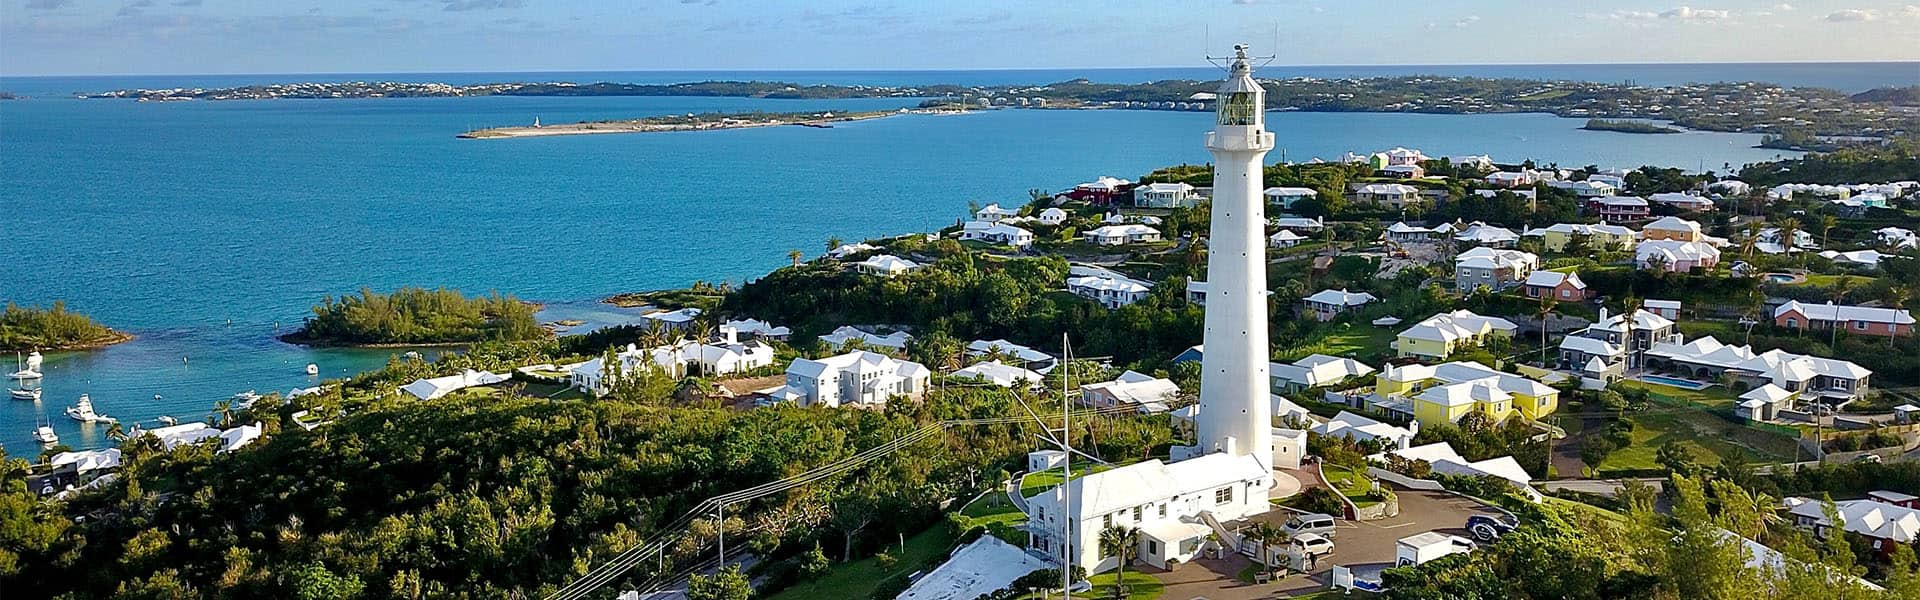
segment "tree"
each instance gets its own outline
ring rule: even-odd
[[[1550,368],[1548,358],[1548,320],[1557,307],[1557,302],[1551,295],[1551,289],[1542,295],[1536,313],[1541,322],[1541,351],[1540,366],[1544,368]]]
[[[800,266],[803,253],[797,249],[789,250],[788,256],[794,267]]]
[[[689,576],[686,597],[690,600],[750,600],[755,594],[748,579],[740,570],[738,565],[730,565],[711,576],[696,573]]]
[[[1790,257],[1791,255],[1792,241],[1801,230],[1802,226],[1798,219],[1791,217],[1787,217],[1780,220],[1775,224],[1778,231],[1778,239],[1783,247],[1788,249]]]
[[[313,561],[293,572],[290,583],[293,590],[293,596],[298,600],[344,600],[358,596],[365,586],[357,576],[342,576],[329,571],[324,565]]]
[[[829,237],[826,241],[827,250],[830,251],[837,249],[844,244],[840,237]]]
[[[816,540],[812,548],[801,555],[799,569],[802,575],[809,579],[816,579],[828,572],[831,568],[830,560],[826,557],[820,543]]]
[[[843,535],[843,561],[850,561],[853,541],[858,532],[870,524],[877,518],[879,500],[874,494],[875,485],[871,481],[850,486],[837,502],[831,520]]]
[[[1138,530],[1133,528],[1118,526],[1112,526],[1102,530],[1097,541],[1102,555],[1116,557],[1118,561],[1116,576],[1116,597],[1124,598],[1126,594],[1124,580],[1125,567],[1137,556],[1138,544],[1137,540]]]
[[[1828,247],[1830,231],[1838,225],[1838,219],[1834,216],[1829,214],[1821,216],[1820,223],[1822,234],[1822,239],[1821,246],[1823,249]],[[1789,238],[1782,242],[1784,245],[1791,249],[1793,241]]]
[[[1829,291],[1829,300],[1834,304],[1842,304],[1855,285],[1852,277],[1843,275],[1836,280]],[[1836,319],[1829,323],[1830,327],[1830,346],[1837,344],[1837,336],[1839,331],[1844,328],[1844,321]]]
[[[1697,459],[1692,451],[1680,442],[1676,441],[1669,441],[1656,449],[1655,462],[1677,476],[1690,476],[1696,472],[1698,468]]]
[[[1258,543],[1260,547],[1259,562],[1270,574],[1277,573],[1277,566],[1272,563],[1271,548],[1275,545],[1285,543],[1291,539],[1283,530],[1269,523],[1261,522],[1250,527],[1244,535],[1250,540]]]

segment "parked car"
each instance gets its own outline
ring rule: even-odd
[[[1315,534],[1328,538],[1335,538],[1337,518],[1333,516],[1321,513],[1307,513],[1293,516],[1282,525],[1282,530],[1290,536],[1299,536],[1303,534]]]
[[[1288,553],[1297,558],[1304,569],[1310,571],[1315,568],[1315,564],[1319,558],[1333,553],[1335,549],[1334,542],[1320,535],[1312,533],[1302,533],[1292,538],[1287,549]]]
[[[1512,531],[1518,526],[1518,522],[1511,516],[1478,514],[1470,517],[1466,522],[1464,528],[1471,533],[1476,540],[1483,542],[1490,542]]]

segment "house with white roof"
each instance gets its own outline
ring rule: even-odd
[[[1592,198],[1613,196],[1620,191],[1619,187],[1602,182],[1590,180],[1582,181],[1548,181],[1547,185],[1552,188],[1568,190],[1580,198]]]
[[[221,430],[202,422],[194,422],[143,430],[136,435],[150,436],[159,441],[164,449],[171,451],[183,445],[192,444],[221,436]]]
[[[1006,359],[1011,363],[1046,374],[1057,362],[1056,358],[1046,353],[1002,339],[996,340],[974,340],[967,345],[965,352],[966,356],[976,358],[996,354]]]
[[[958,239],[978,241],[1021,248],[1029,246],[1034,242],[1034,235],[1028,230],[998,221],[971,221],[964,224]]]
[[[1497,249],[1481,246],[1456,255],[1455,260],[1455,274],[1456,288],[1463,293],[1470,293],[1477,288],[1484,287],[1497,291],[1516,285],[1539,266],[1539,256],[1524,251]]]
[[[841,326],[829,333],[818,337],[819,341],[833,348],[844,348],[851,342],[856,340],[866,347],[893,353],[903,352],[907,344],[914,336],[903,331],[897,331],[882,335],[871,333],[852,326]]]
[[[495,374],[490,372],[467,369],[460,374],[434,378],[420,379],[401,387],[400,391],[411,395],[420,400],[431,400],[443,397],[451,393],[465,388],[497,384],[508,380],[510,376]]]
[[[1794,525],[1812,531],[1816,537],[1824,538],[1831,534],[1836,525],[1845,531],[1867,537],[1871,546],[1884,557],[1889,555],[1902,546],[1911,546],[1920,540],[1920,508],[1914,508],[1910,499],[1905,505],[1896,502],[1898,498],[1913,498],[1909,495],[1889,492],[1872,492],[1867,499],[1834,501],[1841,523],[1833,523],[1826,514],[1823,501],[1800,497],[1790,497],[1782,500]]]
[[[1642,227],[1641,234],[1645,240],[1661,240],[1687,242],[1701,242],[1706,241],[1701,225],[1695,221],[1672,216],[1665,216],[1648,223]]]
[[[1447,157],[1448,162],[1457,166],[1473,166],[1478,168],[1487,169],[1494,168],[1494,160],[1488,155],[1461,155]]]
[[[725,322],[720,326],[724,329],[731,329],[741,334],[755,338],[782,341],[787,340],[791,335],[791,330],[784,326],[774,326],[769,322],[757,319],[747,318],[748,319],[730,320]]]
[[[1503,172],[1490,173],[1483,180],[1490,185],[1511,188],[1515,187],[1532,186],[1537,180],[1536,176],[1532,171],[1512,172]]]
[[[1793,401],[1799,395],[1782,388],[1769,383],[1748,390],[1738,397],[1739,401],[1734,409],[1735,414],[1749,421],[1759,422],[1770,421],[1779,417],[1780,413],[1793,407]]]
[[[1375,168],[1384,168],[1390,166],[1415,165],[1431,159],[1419,150],[1397,147],[1374,154],[1370,158],[1374,163]]]
[[[1142,214],[1131,214],[1116,212],[1104,216],[1101,222],[1107,224],[1124,224],[1159,225],[1163,222],[1159,217]]]
[[[1829,250],[1821,252],[1817,255],[1832,261],[1837,264],[1868,269],[1878,269],[1882,260],[1891,256],[1872,249],[1859,250],[1842,252]]]
[[[1533,477],[1512,456],[1503,456],[1477,461],[1468,461],[1446,442],[1438,442],[1430,444],[1380,453],[1368,457],[1377,464],[1385,464],[1387,456],[1392,455],[1410,461],[1426,461],[1434,473],[1467,476],[1492,476],[1509,481],[1518,489],[1539,501],[1541,496],[1529,486]]]
[[[1454,235],[1454,240],[1493,248],[1510,248],[1519,240],[1520,236],[1509,229],[1476,221]]]
[[[1779,327],[1797,329],[1825,330],[1838,326],[1853,334],[1891,337],[1908,335],[1912,333],[1915,320],[1908,310],[1850,305],[1837,305],[1830,302],[1823,304],[1805,304],[1791,300],[1776,309],[1773,314],[1774,324]]]
[[[1587,214],[1592,215],[1607,223],[1633,222],[1645,219],[1650,215],[1650,205],[1646,199],[1638,197],[1610,195],[1588,199],[1583,206]]]
[[[1102,176],[1093,181],[1077,184],[1073,189],[1062,194],[1071,199],[1083,201],[1098,205],[1106,205],[1111,204],[1118,198],[1127,197],[1134,185],[1130,180],[1121,179],[1108,176]]]
[[[1531,229],[1522,234],[1526,237],[1541,237],[1544,249],[1553,252],[1566,252],[1575,240],[1584,239],[1586,248],[1592,250],[1629,250],[1637,240],[1636,232],[1623,226],[1604,224],[1578,224],[1560,223],[1548,227]]]
[[[1065,535],[1071,521],[1071,564],[1092,573],[1115,568],[1117,560],[1100,551],[1099,536],[1109,527],[1126,527],[1138,530],[1138,561],[1164,568],[1171,560],[1189,562],[1199,555],[1209,535],[1217,535],[1230,547],[1238,546],[1239,536],[1217,525],[1270,511],[1271,466],[1250,455],[1214,453],[1169,463],[1154,459],[1079,477],[1027,499],[1029,550],[1057,557],[1067,545]]]
[[[1273,393],[1290,393],[1313,388],[1337,384],[1374,373],[1374,368],[1351,358],[1337,357],[1315,353],[1290,364],[1270,363],[1270,375]]]
[[[1333,418],[1324,423],[1314,425],[1310,430],[1313,434],[1338,438],[1351,437],[1357,442],[1377,440],[1389,450],[1404,449],[1409,447],[1418,430],[1418,424],[1414,423],[1405,428],[1388,424],[1348,411],[1342,411]]]
[[[1523,284],[1526,295],[1533,298],[1549,298],[1563,302],[1583,302],[1590,296],[1587,284],[1579,278],[1577,272],[1561,272],[1542,270],[1537,270],[1528,274]]]
[[[1037,218],[1038,222],[1049,225],[1057,226],[1065,223],[1069,216],[1069,212],[1057,207],[1050,207],[1040,212]]]
[[[642,321],[650,326],[657,324],[663,331],[675,331],[691,327],[703,312],[700,308],[687,307],[670,311],[657,311],[644,314],[639,317]]]
[[[892,277],[918,268],[922,265],[906,259],[891,255],[877,255],[855,264],[858,270],[864,273],[886,277]]]
[[[1395,209],[1402,209],[1421,200],[1419,188],[1404,184],[1393,184],[1375,183],[1361,186],[1356,193],[1356,199],[1360,202],[1377,204],[1384,207]]]
[[[1269,243],[1272,248],[1290,248],[1296,246],[1309,239],[1284,228],[1269,237]]]
[[[1688,342],[1674,341],[1658,342],[1645,353],[1648,368],[1704,381],[1715,381],[1726,375],[1752,387],[1769,383],[1805,398],[1818,398],[1841,402],[1856,399],[1870,388],[1871,371],[1849,361],[1789,353],[1778,349],[1761,352],[1754,352],[1750,346],[1734,346],[1723,344],[1710,335]]]
[[[1643,309],[1635,311],[1630,318],[1623,314],[1611,314],[1602,307],[1599,320],[1586,328],[1563,337],[1559,346],[1558,366],[1563,369],[1574,371],[1588,378],[1610,382],[1623,376],[1626,370],[1639,368],[1644,365],[1646,352],[1657,343],[1674,341],[1675,323],[1660,315]]]
[[[1161,232],[1145,225],[1137,224],[1109,225],[1093,229],[1082,233],[1089,243],[1107,246],[1158,242],[1162,240]]]
[[[1426,177],[1426,171],[1423,167],[1417,165],[1392,165],[1379,169],[1378,173],[1386,177],[1390,177],[1406,179],[1418,179]]]
[[[1114,380],[1084,385],[1080,387],[1082,394],[1081,405],[1104,408],[1118,406],[1132,406],[1144,413],[1166,412],[1170,403],[1178,397],[1181,389],[1170,380],[1128,370]]]
[[[1071,278],[1067,282],[1067,290],[1071,293],[1094,300],[1109,308],[1116,308],[1134,303],[1146,298],[1151,291],[1148,285],[1129,278],[1114,276],[1084,276]]]
[[[1434,365],[1388,366],[1376,377],[1375,394],[1383,398],[1406,398],[1414,419],[1424,424],[1453,423],[1471,412],[1481,412],[1497,424],[1517,414],[1528,421],[1539,421],[1557,410],[1558,390],[1527,377],[1497,370],[1477,362],[1457,361]]]
[[[1719,263],[1721,255],[1719,249],[1710,244],[1696,241],[1654,240],[1642,241],[1635,249],[1637,267],[1642,269],[1661,270],[1674,273],[1687,273],[1697,268],[1710,270]]]
[[[1652,203],[1670,206],[1683,211],[1706,211],[1714,209],[1714,204],[1712,200],[1699,195],[1684,193],[1654,193],[1646,199]]]
[[[1148,208],[1189,208],[1195,206],[1199,199],[1194,186],[1184,183],[1154,183],[1134,187],[1134,206]]]
[[[1423,320],[1398,334],[1393,346],[1400,357],[1418,357],[1433,360],[1443,360],[1458,349],[1477,345],[1490,336],[1498,335],[1511,336],[1518,328],[1516,324],[1503,318],[1482,316],[1463,309],[1450,312],[1439,313]]]
[[[975,212],[975,220],[992,223],[1014,215],[1013,211],[1002,209],[999,204],[993,203],[981,208]]]
[[[1683,303],[1678,300],[1649,299],[1642,300],[1643,309],[1671,320],[1677,320]]]
[[[1771,254],[1780,254],[1788,251],[1782,242],[1783,232],[1779,227],[1768,227],[1758,231],[1755,238],[1757,244],[1770,244],[1772,249],[1758,248],[1763,252]],[[1797,229],[1794,233],[1792,247],[1796,249],[1818,249],[1819,245],[1815,242],[1813,237],[1809,232]]]
[[[664,345],[643,349],[631,344],[614,354],[619,371],[610,370],[603,356],[565,367],[570,382],[574,387],[596,396],[608,394],[622,373],[634,373],[651,369],[675,378],[693,375],[725,375],[743,373],[773,364],[773,348],[761,341],[739,342],[737,330],[723,326],[719,338],[705,342],[683,339]]]
[[[980,381],[1005,388],[1011,388],[1023,384],[1030,388],[1043,385],[1044,375],[1021,367],[1004,364],[996,360],[989,360],[976,363],[953,372],[949,378]]]
[[[1920,235],[1909,229],[1889,226],[1878,229],[1874,231],[1877,240],[1880,245],[1886,246],[1896,251],[1913,248],[1920,247]]]
[[[855,351],[816,360],[802,358],[793,360],[786,372],[786,384],[767,395],[775,401],[792,401],[804,406],[820,406],[832,408],[848,405],[867,407],[880,406],[893,397],[917,398],[927,390],[931,373],[921,364],[867,351]]]
[[[1268,204],[1278,206],[1283,209],[1291,209],[1294,203],[1303,199],[1317,197],[1317,192],[1311,188],[1299,187],[1271,187],[1264,190],[1263,194]]]
[[[1725,179],[1708,184],[1707,189],[1711,192],[1717,192],[1732,197],[1742,197],[1748,195],[1751,191],[1751,185],[1739,180],[1729,179]]]
[[[855,254],[879,250],[879,247],[864,243],[856,243],[852,244],[843,244],[827,252],[827,256],[836,260],[843,259]]]
[[[1344,288],[1338,290],[1328,289],[1317,292],[1302,299],[1303,311],[1318,321],[1330,321],[1342,315],[1379,300],[1380,299],[1366,292],[1350,292]]]
[[[1390,241],[1406,243],[1428,241],[1434,238],[1435,230],[1430,228],[1408,224],[1404,222],[1397,222],[1385,228],[1384,235]]]
[[[121,467],[122,451],[116,447],[96,450],[78,451],[69,451],[56,454],[49,460],[49,466],[54,469],[59,469],[70,466],[78,474],[99,470],[112,470]]]
[[[1321,231],[1325,226],[1323,217],[1308,218],[1300,217],[1282,217],[1269,220],[1270,224],[1280,229],[1294,231],[1300,233],[1311,233]]]

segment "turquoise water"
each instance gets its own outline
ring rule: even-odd
[[[1021,203],[1031,188],[1056,190],[1104,174],[1134,177],[1160,165],[1208,160],[1200,142],[1211,115],[1152,111],[1002,111],[960,116],[907,116],[820,129],[789,127],[726,131],[473,141],[452,137],[470,127],[725,110],[881,109],[912,104],[911,100],[792,101],[710,98],[501,98],[478,98],[149,103],[38,98],[0,104],[0,300],[38,304],[59,300],[139,339],[98,352],[51,356],[42,403],[0,400],[0,441],[16,454],[32,452],[28,431],[44,415],[74,447],[99,445],[103,439],[58,415],[82,392],[90,393],[100,411],[127,420],[201,416],[214,401],[242,390],[281,391],[310,383],[303,366],[314,362],[329,377],[378,365],[389,351],[306,350],[273,341],[324,295],[408,285],[449,286],[475,293],[494,289],[554,305],[550,320],[583,315],[599,324],[622,319],[592,301],[613,293],[684,285],[696,280],[739,282],[785,263],[788,249],[821,252],[828,237],[858,238],[935,228],[955,221],[969,201]],[[1268,123],[1293,161],[1403,145],[1437,155],[1490,154],[1500,160],[1536,159],[1568,165],[1737,165],[1779,154],[1750,148],[1758,136],[1698,133],[1656,136],[1581,131],[1581,121],[1529,114],[1491,116],[1275,113]]]
[[[1703,389],[1712,385],[1696,381],[1656,375],[1643,375],[1638,378],[1647,382],[1671,386],[1691,390],[1696,390]]]

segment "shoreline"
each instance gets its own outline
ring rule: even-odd
[[[56,352],[81,352],[97,350],[132,341],[138,337],[133,334],[108,328],[110,335],[106,339],[85,343],[69,345],[6,349],[0,349],[0,352],[12,351],[17,352],[33,351]]]
[[[797,126],[821,128],[831,128],[834,123],[865,121],[910,114],[934,114],[949,113],[960,114],[969,111],[931,111],[923,109],[903,109],[896,111],[848,114],[815,118],[793,119],[796,115],[767,115],[767,120],[750,120],[736,116],[715,115],[716,120],[698,120],[691,122],[657,122],[663,117],[656,117],[626,120],[609,120],[550,125],[516,126],[487,128],[464,132],[455,136],[461,139],[498,139],[579,135],[727,130],[782,126]]]

